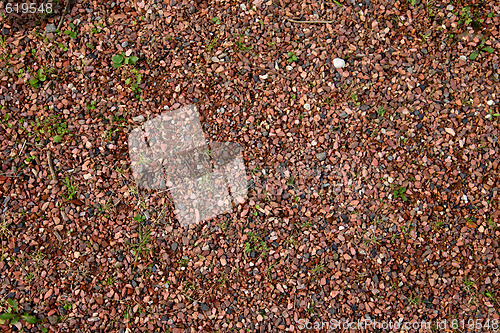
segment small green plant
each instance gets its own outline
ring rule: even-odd
[[[72,304],[69,302],[64,302],[63,308],[68,311],[70,311],[72,308]]]
[[[438,229],[445,225],[446,224],[444,220],[437,219],[434,223],[435,228]]]
[[[472,22],[473,18],[470,4],[462,8],[460,12],[460,18],[458,23],[461,25],[462,24],[468,25]]]
[[[67,195],[62,195],[66,200],[70,200],[74,198],[76,195],[78,188],[78,186],[73,183],[73,178],[71,177],[66,176],[65,180],[63,181],[63,185],[66,187]]]
[[[3,120],[0,122],[3,124],[7,124],[5,125],[9,128],[12,128],[12,124],[10,122],[9,124],[10,114],[6,113],[7,114],[4,114]]]
[[[486,40],[482,39],[477,49],[471,53],[469,57],[471,60],[475,60],[480,54],[482,52],[492,53],[495,51],[491,46],[485,47],[485,41]]]
[[[245,244],[244,251],[245,253],[249,254],[252,250],[252,246],[250,242],[246,242]]]
[[[312,274],[315,275],[316,275],[324,271],[325,269],[325,264],[323,263],[316,265],[311,271]]]
[[[253,251],[257,252],[261,252],[261,256],[262,255],[269,251],[269,249],[266,244],[264,240],[258,235],[254,233],[250,232],[249,234],[248,232],[249,240],[249,241],[245,243],[244,251],[248,254],[252,252]]]
[[[416,6],[417,0],[408,0],[408,3],[412,6]]]
[[[179,264],[183,266],[187,266],[189,262],[188,258],[184,258],[180,259],[176,262]]]
[[[401,187],[397,187],[393,189],[393,197],[396,199],[401,198],[403,201],[407,201],[407,199],[405,195],[406,191],[406,187],[402,187],[401,185]]]
[[[96,100],[95,102],[94,100],[90,102],[86,107],[87,110],[94,110],[96,107]]]
[[[236,36],[238,35],[234,34],[233,35],[234,37],[238,37],[238,39],[239,40],[235,41],[235,44],[238,49],[239,50],[244,52],[253,49],[253,46],[247,46],[243,40],[242,42],[242,39],[243,35]]]
[[[105,284],[108,286],[114,285],[117,282],[115,278],[114,277],[110,277],[106,280]]]
[[[7,311],[0,315],[0,324],[9,323],[10,321],[10,325],[16,325],[20,322],[24,321],[31,324],[35,324],[40,321],[35,317],[26,313],[20,313],[18,305],[16,300],[9,299],[7,300],[8,304]]]
[[[73,23],[69,23],[69,25],[70,29],[64,31],[64,35],[69,35],[72,39],[76,39],[78,33],[75,29],[75,25]]]
[[[68,49],[69,48],[61,43],[58,43],[59,48],[63,50],[63,51],[67,51]]]
[[[386,111],[381,105],[377,111],[378,116],[383,117],[384,117],[384,116],[386,112]]]
[[[492,120],[496,117],[499,117],[500,115],[500,113],[496,112],[493,112],[493,111],[490,107],[488,115],[486,117],[487,119]]]
[[[207,47],[208,51],[212,51],[215,47],[217,43],[219,37],[218,33],[214,38],[210,40],[210,41],[207,45]]]
[[[368,246],[374,244],[379,244],[379,240],[377,236],[373,236],[369,238],[366,238],[363,240],[364,244]]]
[[[25,281],[28,283],[30,283],[35,277],[34,273],[32,272],[31,272],[25,277]]]
[[[473,292],[472,288],[475,284],[475,281],[470,280],[466,277],[463,279],[464,287],[465,285],[464,289],[470,294],[474,293]]]
[[[136,214],[135,218],[134,216],[134,221],[141,223],[145,221],[146,219],[146,217],[145,216],[140,214]]]
[[[139,86],[142,82],[142,74],[140,74],[135,68],[131,70],[131,74],[132,76],[125,79],[125,84],[127,85],[131,85],[131,88],[132,92],[136,94],[136,98],[140,100],[140,94],[141,90]]]
[[[221,22],[219,18],[217,17],[213,17],[212,19],[212,23],[213,22],[217,25],[219,25]]]
[[[419,297],[413,297],[409,299],[409,303],[412,305],[417,305],[422,303],[422,299]]]
[[[312,225],[310,222],[306,222],[302,224],[301,227],[305,228],[309,228],[313,226]]]
[[[286,241],[285,239],[285,244],[286,244],[290,245],[295,246],[296,242],[295,237],[292,235],[290,235],[287,239]]]
[[[358,106],[362,103],[359,100],[359,98],[357,94],[356,93],[352,93],[354,94],[351,94],[351,98],[353,101],[354,103],[355,101],[356,106]]]
[[[54,142],[58,143],[62,141],[63,136],[70,133],[70,131],[67,127],[67,124],[60,119],[58,115],[53,114],[48,117],[44,119],[36,118],[36,122],[30,122],[36,135],[36,141],[40,140],[42,136],[53,137]],[[29,132],[27,136],[31,136],[31,132]],[[48,110],[51,108],[47,108]]]
[[[40,82],[43,82],[47,80],[47,77],[42,68],[41,68],[35,73],[33,78],[29,80],[29,84],[34,88],[38,88]]]
[[[118,68],[122,66],[123,65],[129,65],[127,64],[135,65],[136,63],[139,59],[137,56],[127,57],[122,53],[118,54],[117,54],[112,57],[112,64],[114,68]]]
[[[492,219],[494,218],[489,217],[486,221],[487,225],[491,228],[496,228],[497,226],[496,222]]]
[[[149,242],[151,241],[150,236],[151,232],[148,230],[143,230],[143,228],[141,224],[140,223],[138,227],[136,240],[134,243],[127,241],[126,244],[130,246],[130,250],[134,256],[134,264],[136,263],[138,258],[143,256],[143,255],[148,253],[152,250],[148,247]]]
[[[288,51],[288,62],[294,62],[298,60],[297,56],[292,52],[294,51],[290,51],[289,53]]]
[[[93,50],[95,47],[92,43],[87,42],[86,45],[89,49]]]

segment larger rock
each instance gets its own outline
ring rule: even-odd
[[[53,25],[51,22],[51,24],[47,24],[46,28],[45,29],[45,33],[55,33],[57,30],[57,28],[54,23]]]
[[[324,152],[316,154],[317,159],[321,161],[324,161],[326,158],[326,152]]]
[[[344,60],[340,58],[336,58],[333,60],[333,64],[335,68],[344,68],[346,64]]]

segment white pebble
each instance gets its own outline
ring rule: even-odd
[[[307,104],[304,104],[304,108],[309,111],[310,109],[311,111],[311,105],[309,103],[305,103]]]
[[[345,66],[345,61],[343,59],[339,58],[336,58],[333,60],[333,64],[335,68],[344,68]]]
[[[490,106],[494,105],[494,101],[492,100],[488,100],[487,103],[488,106]]]
[[[240,8],[242,11],[246,11],[247,9],[246,5],[244,4],[240,4]]]

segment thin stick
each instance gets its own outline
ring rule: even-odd
[[[62,14],[59,22],[57,28],[57,30],[60,30],[61,27],[63,22],[64,17],[66,14],[68,10],[69,6],[71,0],[67,0],[64,10]]]
[[[327,24],[335,22],[333,21],[315,20],[309,21],[302,21],[286,18],[285,19],[287,20],[294,23],[311,24]]]
[[[54,168],[51,156],[51,151],[47,151],[47,157],[49,169],[53,179],[57,181],[57,177]]]
[[[19,157],[21,155],[23,151],[27,141],[25,139],[22,147],[19,153],[18,154]]]

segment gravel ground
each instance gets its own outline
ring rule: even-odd
[[[410,328],[409,332],[432,332],[459,331],[495,331],[500,309],[499,204],[499,36],[500,6],[497,1],[445,2],[429,0],[401,1],[324,1],[256,0],[252,2],[218,1],[152,1],[139,2],[81,1],[69,5],[58,30],[63,4],[56,5],[53,16],[10,14],[1,16],[0,171],[1,313],[9,312],[8,298],[18,302],[17,313],[35,316],[40,322],[0,326],[5,333],[24,327],[25,332],[270,332],[299,331],[320,322],[396,321],[432,323],[427,329]],[[250,186],[248,197],[232,212],[189,227],[181,227],[175,216],[169,192],[137,189],[131,172],[127,143],[128,133],[146,119],[190,103],[198,106],[206,139],[241,143]],[[334,58],[345,59],[345,67],[334,66]]]

